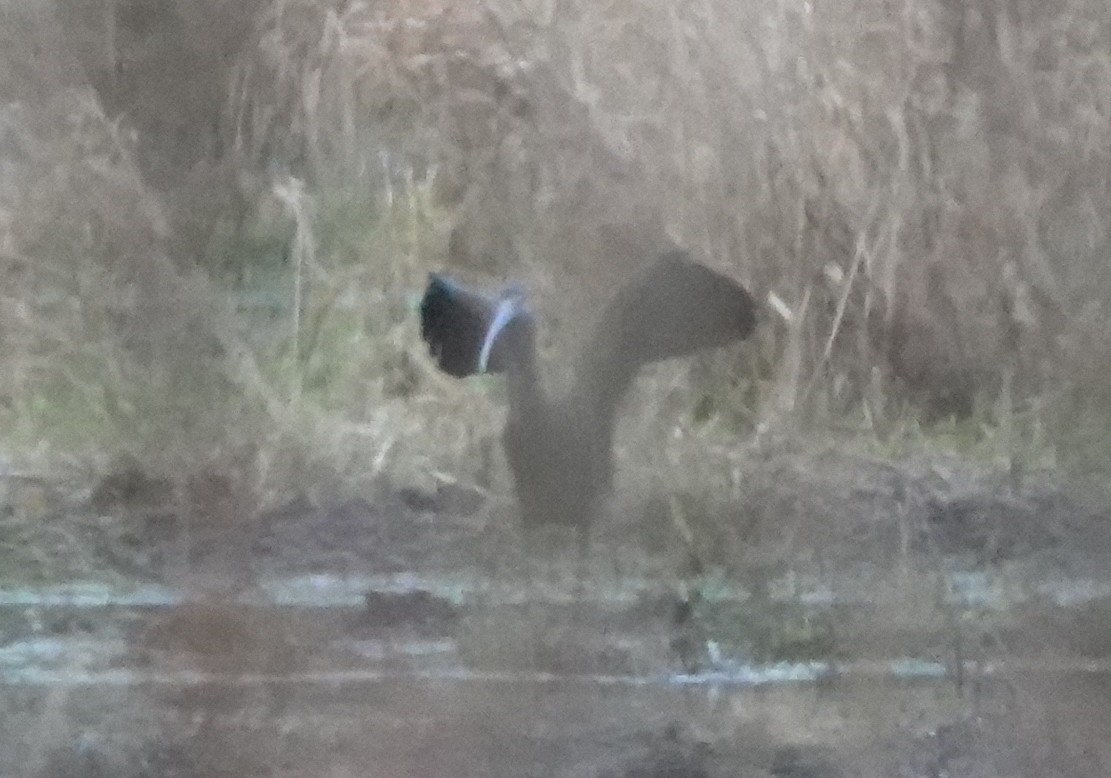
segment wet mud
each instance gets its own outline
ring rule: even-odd
[[[1004,475],[929,462],[901,465],[821,458],[756,462],[749,491],[738,501],[679,495],[691,534],[728,525],[737,544],[645,541],[654,520],[665,538],[669,516],[652,495],[625,500],[597,533],[584,571],[565,538],[524,542],[503,499],[460,486],[389,490],[317,503],[301,496],[259,514],[230,554],[152,497],[122,525],[103,520],[119,507],[123,487],[99,490],[85,513],[69,508],[66,529],[97,561],[52,581],[0,584],[0,775],[158,776],[603,776],[610,778],[701,776],[1079,776],[1111,774],[1111,659],[1107,613],[1111,603],[1106,516],[1098,500],[1080,498],[1049,477],[1016,485]]]

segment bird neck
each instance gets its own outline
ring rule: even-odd
[[[527,348],[519,348],[507,367],[507,391],[509,396],[511,411],[525,418],[533,418],[547,408],[547,398],[541,383],[536,351],[534,343],[529,343]]]

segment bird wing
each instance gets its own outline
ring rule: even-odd
[[[646,364],[724,345],[747,337],[756,327],[756,305],[750,294],[733,279],[689,259],[683,252],[671,252],[662,256],[641,276],[622,288],[610,302],[581,354],[576,376],[578,397],[595,397],[598,423],[611,424],[617,406],[638,370]]]

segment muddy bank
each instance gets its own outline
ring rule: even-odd
[[[1046,473],[1022,477],[943,459],[885,463],[828,452],[753,457],[738,494],[624,491],[597,530],[584,576],[563,537],[523,542],[508,500],[446,481],[435,489],[373,488],[364,496],[285,500],[224,533],[211,522],[200,526],[159,496],[158,484],[67,501],[49,525],[17,527],[24,541],[54,551],[52,581],[10,581],[0,587],[0,694],[5,726],[0,734],[0,775],[554,775],[583,776],[1100,775],[1111,769],[1107,718],[1108,636],[1107,520],[1098,500],[1076,494]]]

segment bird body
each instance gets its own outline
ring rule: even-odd
[[[525,527],[564,525],[576,528],[583,548],[588,541],[590,527],[613,483],[612,439],[619,403],[642,365],[745,338],[755,328],[755,304],[743,286],[677,252],[660,257],[644,275],[621,289],[607,306],[594,333],[581,352],[571,390],[555,400],[549,397],[541,384],[536,345],[536,323],[523,289],[512,285],[495,297],[473,292],[440,275],[432,274],[421,305],[422,335],[440,368],[459,378],[482,372],[506,373],[509,407],[503,441]]]

